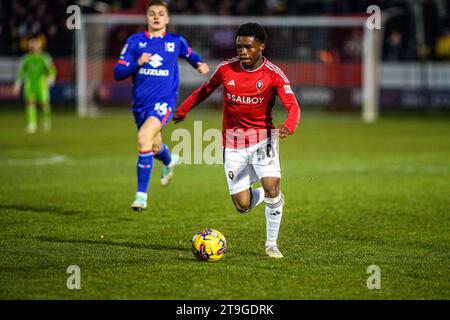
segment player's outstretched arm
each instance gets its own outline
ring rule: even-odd
[[[211,84],[211,79],[195,91],[187,98],[182,103],[178,109],[174,114],[172,119],[174,122],[176,124],[184,120],[191,109],[192,109],[206,99],[217,87],[212,87]]]
[[[209,67],[205,62],[198,62],[197,65],[197,70],[200,74],[204,75],[208,73],[209,73],[210,68]]]
[[[181,117],[176,111],[175,114],[174,114],[172,119],[175,124],[176,124],[183,121],[185,117]]]
[[[174,123],[178,123],[184,120],[191,109],[192,109],[203,101],[210,96],[213,91],[221,84],[222,75],[221,71],[219,67],[214,73],[209,80],[196,90],[187,98],[182,103],[178,109],[174,114],[173,119]]]
[[[196,68],[199,73],[203,75],[209,73],[209,67],[201,58],[195,51],[190,48],[187,42],[184,38],[180,36],[180,43],[181,47],[180,49],[179,56],[185,59],[186,59],[186,61],[190,63],[192,67]]]

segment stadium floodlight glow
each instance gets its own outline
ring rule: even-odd
[[[317,98],[315,102],[333,103],[337,95],[327,94],[334,91],[334,86],[342,88],[345,84],[340,83],[332,73],[340,72],[343,78],[357,77],[359,79],[352,82],[346,90],[351,92],[347,100],[361,108],[361,117],[366,122],[373,122],[377,120],[379,112],[378,66],[380,57],[380,30],[366,28],[366,16],[350,17],[299,16],[295,17],[209,16],[172,15],[169,31],[174,29],[183,34],[213,68],[227,57],[216,56],[218,44],[214,32],[220,29],[236,30],[238,26],[249,21],[259,23],[267,29],[275,30],[280,36],[269,35],[268,47],[271,52],[270,59],[279,65],[286,61],[284,69],[289,79],[298,78],[297,82],[292,83],[293,89],[297,91],[301,105],[309,105],[308,97]],[[76,84],[77,112],[80,117],[93,116],[100,110],[97,104],[97,98],[103,94],[108,85],[113,83],[113,79],[104,79],[106,74],[118,57],[108,56],[109,34],[122,28],[137,30],[146,28],[144,15],[107,14],[83,14],[81,20],[81,29],[76,30],[76,65],[77,75]],[[292,38],[280,41],[284,34],[298,35],[302,32],[308,36],[307,44],[314,48],[327,45],[334,40],[333,33],[337,30],[350,30],[360,28],[361,34],[360,46],[361,52],[357,65],[348,66],[343,62],[336,72],[333,68],[305,61],[301,55],[290,54],[299,51],[299,42]],[[180,98],[188,94],[205,80],[197,75],[184,64],[180,64]],[[233,53],[235,43],[228,41],[228,46]],[[313,79],[310,84],[302,82],[306,79]],[[289,66],[293,66],[291,73],[293,77],[289,74]],[[347,70],[352,70],[352,74],[346,75]],[[113,45],[121,46],[124,42]],[[325,79],[324,83],[319,81]]]

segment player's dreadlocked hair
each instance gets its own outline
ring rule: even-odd
[[[253,37],[256,39],[258,39],[261,43],[265,43],[267,38],[267,35],[265,29],[260,25],[256,23],[245,23],[247,24],[242,24],[239,28],[237,32],[236,37],[240,36],[244,36]]]

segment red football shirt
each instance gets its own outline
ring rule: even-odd
[[[265,58],[263,63],[258,69],[250,71],[244,69],[237,56],[220,64],[209,80],[189,96],[180,106],[176,114],[182,118],[186,117],[189,111],[204,100],[218,87],[222,84],[224,105],[223,114],[223,146],[237,148],[236,137],[245,134],[245,146],[251,145],[267,137],[268,131],[274,128],[271,114],[277,95],[289,113],[284,124],[290,132],[294,133],[300,119],[300,109],[292,90],[288,79],[280,69]]]

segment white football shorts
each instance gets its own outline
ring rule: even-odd
[[[269,141],[265,139],[258,143],[247,148],[234,149],[232,148],[224,148],[224,167],[229,189],[231,195],[235,194],[250,188],[252,184],[264,177],[274,177],[281,178],[281,172],[278,148],[278,144],[275,140]]]

